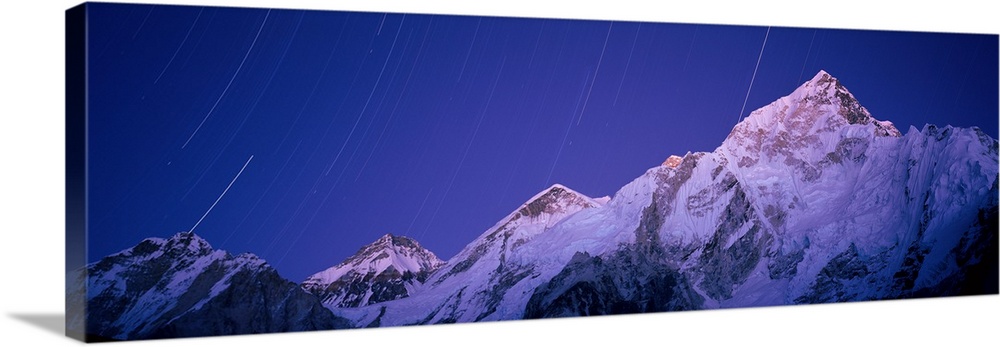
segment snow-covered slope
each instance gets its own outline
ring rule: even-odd
[[[84,271],[78,271],[79,283],[87,285],[67,294],[85,297],[87,303],[85,324],[83,317],[70,317],[67,329],[85,332],[90,339],[109,339],[124,340],[333,329],[349,327],[348,322],[331,314],[316,298],[300,289],[296,284],[282,278],[266,262],[252,254],[233,255],[221,250],[214,250],[205,240],[190,232],[182,232],[168,239],[149,238],[132,247],[88,265]]]
[[[557,263],[569,263],[577,252],[599,255],[602,260],[614,259],[620,251],[648,243],[658,268],[681,273],[673,292],[688,296],[692,287],[704,301],[703,307],[737,307],[798,303],[865,300],[941,294],[996,292],[996,283],[978,282],[984,273],[974,265],[981,261],[996,270],[997,143],[977,129],[928,127],[901,135],[890,122],[875,120],[836,79],[822,71],[791,94],[755,111],[739,124],[716,152],[688,154],[677,167],[656,167],[621,190],[607,207],[620,211],[618,233],[632,234],[618,250],[608,252],[608,245],[593,241],[580,248],[565,240],[537,239],[525,252],[540,254],[561,253]],[[536,301],[541,305],[567,299],[572,291],[560,291],[550,283],[535,293],[550,298]],[[592,234],[602,228],[583,224],[567,236]],[[568,266],[555,277],[575,275],[577,271]],[[564,223],[572,225],[576,215]]]
[[[308,277],[301,285],[303,289],[317,296],[329,307],[357,307],[406,297],[422,284],[433,271],[444,264],[436,255],[420,246],[417,242],[407,237],[387,234],[374,242],[362,248],[354,255],[337,265]]]
[[[470,321],[493,320],[500,316],[508,316],[507,308],[503,306],[505,292],[510,292],[510,286],[532,275],[534,264],[513,261],[508,257],[532,239],[557,227],[563,219],[580,211],[600,207],[602,203],[561,185],[556,184],[540,192],[482,234],[431,276],[421,290],[408,298],[371,306],[364,310],[355,311],[341,310],[335,312],[354,318],[358,325],[383,325],[425,324]]]
[[[611,200],[603,204],[577,194],[556,201],[554,213],[535,215],[529,207],[541,194],[486,232],[428,280],[429,285],[409,298],[347,313],[361,324],[396,325],[677,310],[880,299],[997,292],[997,142],[977,129],[927,126],[901,134],[891,122],[876,120],[837,79],[822,71],[791,94],[757,110],[737,125],[718,149],[710,153],[690,153],[653,168],[619,190]]]
[[[996,292],[996,283],[978,279],[990,275],[975,263],[996,269],[997,142],[976,129],[926,127],[921,131],[912,128],[904,137],[890,122],[875,120],[837,79],[822,71],[791,94],[755,111],[737,127],[715,152],[689,154],[675,167],[656,167],[621,190],[607,207],[621,212],[618,232],[632,234],[619,249],[609,253],[607,244],[593,242],[584,247],[563,247],[557,263],[570,263],[577,251],[597,255],[604,260],[614,259],[622,251],[648,242],[654,268],[682,273],[672,292],[688,297],[692,288],[704,302],[701,307],[738,307],[799,303],[867,300],[929,295]],[[562,309],[556,300],[571,301],[574,293],[547,285],[535,293],[538,305]],[[555,254],[566,241],[539,238],[526,253]],[[566,277],[582,277],[569,265],[552,277],[566,283]],[[567,235],[591,234],[600,227],[583,225]],[[648,300],[639,293],[634,298]],[[545,308],[528,307],[537,312]],[[591,281],[585,278],[575,284]]]

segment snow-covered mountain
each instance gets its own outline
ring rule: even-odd
[[[132,247],[88,265],[85,270],[77,272],[78,284],[86,284],[67,294],[86,298],[86,317],[68,317],[68,330],[85,331],[89,340],[125,340],[334,329],[349,327],[349,323],[322,307],[318,299],[302,290],[294,283],[283,278],[263,260],[251,254],[232,255],[222,250],[214,250],[205,240],[190,232],[181,232],[168,239],[149,238]]]
[[[538,238],[524,254],[561,254],[554,263],[567,264],[548,280],[534,292],[525,311],[528,316],[580,315],[593,299],[580,294],[578,288],[608,281],[623,283],[617,287],[667,290],[682,303],[644,309],[739,307],[803,303],[851,301],[966,293],[996,293],[997,142],[976,129],[924,127],[900,134],[891,123],[875,120],[837,79],[822,71],[791,94],[755,111],[738,125],[715,152],[687,154],[677,167],[658,166],[623,188],[607,206],[604,218],[618,219],[618,247],[605,242],[580,242],[601,227],[585,223],[571,232],[549,234],[554,239]],[[637,284],[634,276],[618,276],[614,270],[635,255],[634,248],[644,250],[649,267],[670,274]],[[657,299],[633,290],[631,303]],[[677,283],[665,289],[655,283]],[[567,244],[583,247],[550,247]]]
[[[891,122],[876,120],[838,80],[822,71],[787,96],[755,111],[741,121],[715,151],[673,156],[622,187],[614,196],[594,199],[557,184],[538,193],[482,234],[446,263],[411,239],[387,234],[340,264],[311,276],[299,286],[283,279],[263,261],[249,254],[235,256],[214,249],[192,233],[181,233],[169,239],[153,239],[89,265],[78,281],[88,286],[69,295],[85,296],[88,303],[87,334],[122,339],[359,327],[390,326],[758,306],[998,293],[998,142],[976,128],[926,126],[901,133]],[[83,317],[69,317],[72,329],[82,329]]]
[[[417,242],[407,237],[386,234],[371,244],[361,248],[356,254],[339,264],[308,277],[301,285],[303,289],[319,297],[327,307],[358,307],[406,297],[422,284],[433,271],[444,264],[436,255],[420,246]]]
[[[561,185],[556,184],[538,193],[473,241],[431,276],[420,290],[407,298],[370,306],[357,310],[333,310],[339,314],[353,318],[358,326],[382,326],[477,321],[496,314],[498,309],[507,310],[501,306],[504,294],[510,291],[510,286],[533,274],[533,264],[511,261],[510,255],[534,238],[551,230],[565,218],[582,210],[596,208],[602,205],[601,201],[590,198]]]
[[[890,122],[876,120],[837,79],[822,71],[790,94],[756,111],[739,123],[716,151],[671,158],[623,187],[611,200],[603,204],[558,185],[540,194],[484,233],[427,280],[427,285],[409,297],[342,313],[362,325],[401,325],[807,303],[852,301],[997,292],[997,142],[977,129],[927,126],[902,133]]]

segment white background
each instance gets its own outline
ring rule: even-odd
[[[406,328],[393,328],[139,342],[126,345],[163,345],[206,346],[220,343],[258,346],[311,344],[326,345],[391,345],[395,344],[444,346],[493,345],[623,345],[649,343],[659,346],[677,344],[719,345],[723,344],[780,345],[954,345],[996,343],[995,325],[1000,319],[1000,295],[974,297],[673,313]],[[3,346],[76,344],[62,335],[63,293],[64,82],[63,53],[64,11],[78,2],[16,0],[7,2],[0,14],[0,109],[0,279],[0,332]],[[988,33],[1000,33],[996,9],[986,1],[958,0],[938,2],[934,7],[916,7],[895,2],[844,0],[824,3],[804,1],[699,1],[699,5],[652,5],[636,0],[568,1],[561,3],[552,0],[386,1],[241,1],[157,1],[158,3],[489,15],[820,27]]]

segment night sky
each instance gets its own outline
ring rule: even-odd
[[[893,121],[901,131],[924,124],[978,126],[996,139],[998,124],[998,36],[706,25],[167,6],[89,4],[89,262],[129,247],[148,237],[165,237],[191,229],[217,247],[235,253],[254,252],[295,282],[339,262],[385,233],[410,236],[445,260],[536,193],[557,182],[592,197],[607,196],[673,154],[715,150],[740,118],[788,93],[823,69],[839,79],[877,119]]]

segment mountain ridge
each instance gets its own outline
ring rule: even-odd
[[[344,317],[351,327],[369,327],[798,304],[996,293],[997,251],[998,142],[978,129],[928,125],[902,133],[890,122],[874,118],[837,79],[822,70],[790,94],[750,113],[714,151],[672,156],[620,188],[612,197],[593,199],[557,183],[535,194],[445,262],[410,238],[386,234],[351,257],[295,286],[314,298],[297,300],[314,311],[317,306],[330,313],[332,322]],[[170,250],[199,259],[218,253],[195,234],[180,235]],[[156,252],[169,242],[159,238],[104,258],[111,260]],[[248,254],[243,262],[258,267],[267,266],[263,260]],[[99,276],[92,285],[103,292],[112,287]]]
[[[503,256],[504,261],[478,282],[465,282],[458,292],[428,290],[430,294],[380,306],[380,323],[387,325],[427,324],[438,322],[517,319],[531,317],[560,316],[882,299],[905,297],[923,290],[942,277],[928,275],[938,270],[912,269],[923,252],[935,255],[934,261],[921,260],[920,268],[950,268],[950,273],[962,272],[947,263],[956,246],[981,235],[995,239],[990,230],[979,226],[967,215],[997,209],[988,197],[997,193],[987,188],[967,196],[957,208],[973,210],[962,217],[929,216],[928,210],[949,210],[943,203],[926,207],[914,196],[921,192],[973,186],[996,186],[996,141],[973,130],[945,127],[950,131],[899,133],[891,122],[877,120],[864,109],[838,80],[822,72],[797,90],[805,101],[786,97],[755,111],[735,128],[733,135],[765,120],[791,120],[796,127],[780,128],[759,138],[731,136],[713,152],[689,153],[674,164],[654,167],[618,191],[606,205],[575,212]],[[634,306],[634,302],[651,302],[662,283],[673,283],[677,300],[664,300],[652,306]],[[921,173],[920,177],[940,179],[915,180],[916,169],[906,167],[911,163],[925,163],[927,168],[976,168],[952,172]],[[621,275],[624,263],[641,264],[646,273],[662,275],[637,279]],[[930,233],[958,236],[935,242],[928,239]],[[419,307],[436,307],[434,314],[421,316]],[[975,155],[959,153],[970,148],[985,148]],[[934,218],[952,220],[956,226],[949,228]],[[869,262],[853,272],[848,265]],[[816,127],[807,123],[810,119],[824,120]],[[581,312],[567,307],[591,307]],[[552,288],[556,278],[564,284]],[[870,289],[857,283],[874,283]]]

